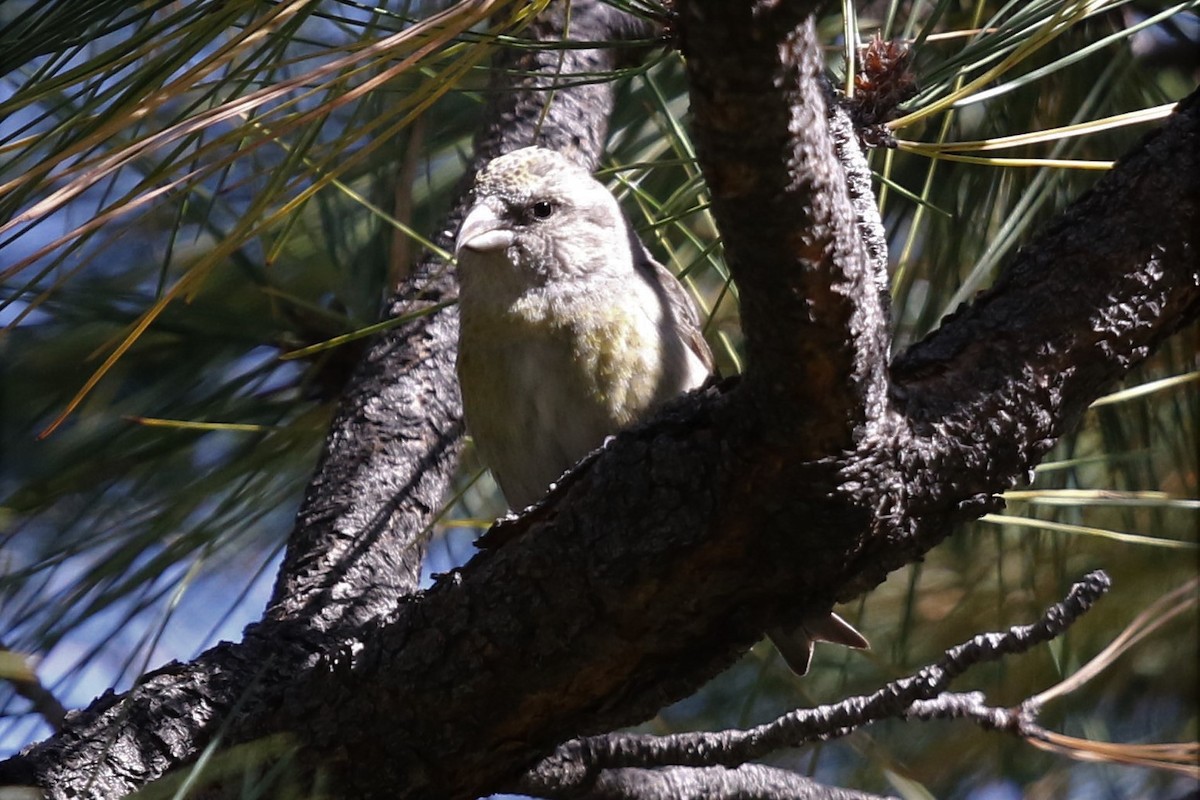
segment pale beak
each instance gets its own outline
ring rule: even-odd
[[[507,227],[508,223],[497,215],[485,202],[474,206],[463,221],[456,240],[455,248],[456,256],[464,249],[480,252],[503,250],[512,245],[514,240],[514,232]]]

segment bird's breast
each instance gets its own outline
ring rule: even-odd
[[[585,411],[601,417],[610,431],[629,423],[650,402],[660,377],[661,345],[657,331],[644,313],[623,303],[587,298],[551,298],[527,295],[504,307],[462,308],[460,359],[466,359],[469,375],[483,375],[485,383],[466,390],[496,395],[510,404],[533,403],[547,417],[559,416],[561,405],[572,405],[572,414]]]
[[[661,350],[658,331],[636,306],[590,298],[550,298],[534,295],[509,304],[462,304],[458,368],[467,423],[483,460],[494,472],[511,504],[520,506],[537,498],[549,484],[611,434],[640,418],[655,402],[683,391],[681,387],[667,388],[663,383]]]

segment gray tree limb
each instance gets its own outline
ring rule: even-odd
[[[1037,622],[996,633],[982,634],[946,651],[944,657],[907,677],[895,680],[870,695],[850,698],[818,708],[795,710],[768,723],[750,729],[661,735],[613,733],[565,743],[527,775],[521,787],[551,784],[561,791],[588,786],[602,770],[634,767],[740,765],[782,749],[845,736],[868,723],[893,718],[926,714],[959,706],[938,703],[953,680],[977,664],[997,661],[1005,656],[1022,653],[1058,637],[1093,606],[1112,584],[1103,572],[1093,572],[1074,585],[1066,599],[1049,607]]]
[[[3,783],[42,786],[54,796],[114,797],[130,792],[196,756],[218,734],[240,742],[263,732],[262,711],[288,702],[304,688],[292,685],[297,677],[334,668],[353,650],[367,623],[394,609],[399,596],[415,592],[430,528],[457,462],[461,433],[461,409],[453,366],[457,319],[453,306],[389,330],[372,342],[347,387],[299,513],[264,621],[250,628],[241,644],[216,646],[190,664],[170,664],[147,676],[125,697],[107,693],[85,710],[69,715],[66,731],[0,766]],[[591,168],[601,157],[613,95],[612,83],[579,79],[609,72],[631,51],[607,45],[602,48],[512,48],[498,54],[472,166],[460,185],[459,200],[433,239],[445,248],[452,240],[475,169],[497,154],[535,142],[566,151]],[[556,42],[565,38],[616,44],[652,35],[646,23],[602,3],[576,0],[568,11],[558,2],[531,23],[525,35],[533,41]],[[434,255],[426,255],[392,297],[388,315],[399,316],[454,300],[458,291],[452,268]]]
[[[457,310],[453,305],[392,329],[373,340],[346,389],[297,518],[266,618],[290,619],[322,631],[339,625],[351,630],[392,609],[398,597],[416,591],[429,534],[457,462],[462,431],[461,406],[454,369]],[[433,239],[440,246],[450,250],[475,172],[487,161],[507,151],[536,143],[566,152],[588,168],[595,168],[602,154],[615,91],[611,82],[581,81],[580,77],[611,72],[623,54],[618,47],[591,49],[500,48],[493,71],[472,164],[460,183],[456,202]],[[533,21],[524,35],[532,41],[619,41],[651,36],[648,25],[602,3],[557,4]],[[455,272],[440,257],[427,252],[393,296],[387,314],[394,318],[457,298]]]
[[[823,785],[790,771],[759,764],[748,764],[732,769],[721,767],[643,769],[629,768],[602,771],[591,785],[581,792],[565,793],[540,787],[524,787],[531,795],[552,798],[586,798],[590,800],[677,800],[682,797],[697,800],[883,800],[882,796]]]

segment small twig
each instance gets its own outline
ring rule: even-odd
[[[676,765],[699,767],[740,765],[782,748],[844,736],[867,723],[909,714],[915,704],[938,697],[954,679],[976,664],[995,661],[1007,655],[1025,652],[1062,634],[1110,588],[1111,581],[1103,571],[1094,571],[1075,584],[1064,600],[1049,607],[1038,622],[1027,626],[1017,626],[1004,633],[981,634],[947,651],[943,658],[908,677],[890,683],[871,695],[852,697],[835,704],[793,711],[767,724],[750,729],[678,734],[666,736],[616,733],[574,740],[563,745],[525,777],[532,785],[585,786],[603,769]],[[964,704],[963,715],[973,706]]]
[[[986,730],[1011,732],[1026,738],[1040,736],[1045,730],[1035,723],[1036,711],[1024,705],[1016,708],[999,708],[986,705],[984,694],[980,692],[942,694],[936,698],[916,702],[902,715],[904,719],[927,721],[933,720],[966,719],[975,722]]]
[[[966,719],[976,723],[986,730],[1004,731],[1018,735],[1037,748],[1081,761],[1123,764],[1170,771],[1200,780],[1200,767],[1196,766],[1200,747],[1194,742],[1151,744],[1114,743],[1077,738],[1045,729],[1035,721],[1040,707],[1037,697],[1030,698],[1013,708],[999,708],[986,705],[981,692],[961,694],[944,694],[932,700],[915,703],[903,717],[910,719],[924,720],[943,719]]]
[[[1068,678],[1027,701],[1039,708],[1049,701],[1073,691],[1107,668],[1116,658],[1142,639],[1183,612],[1195,607],[1200,580],[1194,579],[1165,595],[1141,612],[1108,646]]]

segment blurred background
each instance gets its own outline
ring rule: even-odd
[[[144,0],[2,0],[0,25],[0,679],[0,757],[48,735],[57,704],[74,709],[172,659],[187,660],[261,615],[294,514],[342,387],[387,296],[448,208],[478,124],[490,50],[511,30],[452,11],[432,30],[412,28],[448,4],[391,0],[385,7],[339,0]],[[1195,744],[1150,754],[1131,745],[1197,740],[1197,520],[1197,433],[1200,369],[1195,324],[1179,334],[1091,409],[1024,487],[1007,494],[1007,510],[959,530],[942,546],[842,612],[872,639],[868,654],[820,647],[810,677],[798,681],[763,643],[695,696],[664,710],[643,729],[656,732],[754,725],[792,708],[871,691],[975,634],[1033,620],[1089,569],[1105,568],[1115,581],[1112,593],[1065,637],[1030,654],[973,670],[953,688],[983,690],[994,705],[1013,704],[1066,678],[1132,624],[1166,623],[1123,648],[1098,677],[1044,709],[1044,725],[1079,740],[1073,753],[1050,753],[964,722],[882,723],[825,746],[778,754],[776,761],[836,784],[915,798],[1172,798],[1197,789]],[[941,1],[833,5],[821,27],[832,81],[852,93],[860,51],[875,33],[910,45],[916,94],[895,112],[895,147],[871,153],[892,258],[897,350],[920,338],[990,281],[1016,248],[1083,191],[1197,84],[1200,3]],[[616,81],[619,97],[602,176],[619,196],[652,252],[684,277],[707,318],[706,334],[726,375],[741,368],[737,305],[689,138],[686,88],[680,56],[661,43],[640,67],[595,79]],[[474,539],[504,504],[468,448],[455,490],[440,518],[425,572],[443,572],[471,557]],[[643,16],[663,10],[642,0],[611,0]],[[528,15],[541,6],[509,3],[500,17]],[[1119,742],[1102,762],[1091,742]]]

